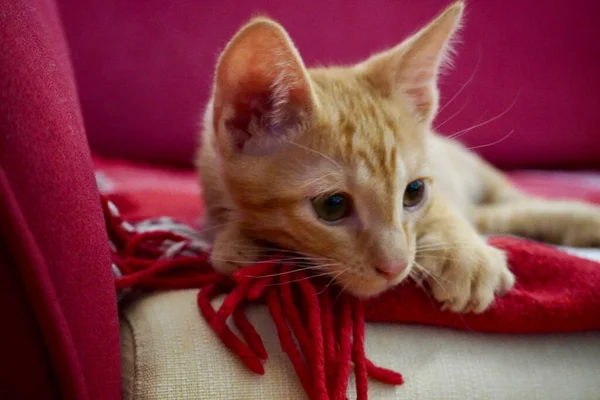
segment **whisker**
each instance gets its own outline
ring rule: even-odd
[[[425,272],[427,276],[433,279],[440,287],[440,288],[446,292],[446,294],[450,294],[449,293],[438,278],[430,271],[424,267],[415,260],[414,265],[418,267],[421,271]]]
[[[314,269],[314,266],[303,267],[305,268],[296,269],[296,268],[291,270],[282,272],[264,275],[256,276],[252,278],[261,278],[272,277],[281,276],[292,273],[302,271]]]
[[[336,172],[331,172],[322,176],[308,182],[299,187],[304,188],[305,188],[313,185],[322,180],[335,175],[340,175]]]
[[[482,48],[480,44],[479,48],[478,57],[475,65],[471,74],[467,80],[461,87],[453,96],[450,100],[443,105],[438,112],[439,113],[441,112],[453,102],[462,92],[472,81],[478,69],[481,59],[482,52]]]
[[[231,246],[236,249],[247,250],[252,250],[267,251],[272,252],[278,254],[286,254],[295,255],[303,257],[307,259],[318,261],[318,260],[327,261],[337,261],[331,258],[319,256],[308,253],[295,250],[290,250],[273,247],[257,245],[255,246],[249,245],[231,244]]]
[[[321,294],[327,290],[332,284],[336,282],[336,281],[341,275],[349,270],[349,268],[345,270],[343,270],[331,278],[327,285],[319,292],[317,293],[318,295]]]
[[[310,279],[312,278],[321,277],[329,275],[329,273],[325,272],[324,273],[312,275],[309,275],[298,279],[292,280],[283,283],[292,283]],[[281,282],[275,282],[277,283],[272,283],[266,286],[278,286],[284,284]]]
[[[434,279],[441,286],[441,282],[437,279],[440,279],[448,283],[452,283],[451,281],[433,273],[433,272],[427,269],[420,264],[416,261],[415,260],[415,265],[419,271],[423,273],[426,277],[430,277]]]
[[[506,135],[500,139],[494,142],[486,144],[476,146],[472,147],[468,147],[469,150],[473,150],[488,147],[497,144],[498,144],[505,140],[512,135],[513,132],[514,134],[514,129],[513,129]]]
[[[503,116],[509,112],[516,103],[518,99],[520,94],[520,89],[510,105],[503,111],[495,116],[480,123],[478,123],[468,128],[456,132],[448,137],[450,139],[454,139],[459,137],[474,129],[484,126],[490,123],[495,121]]]
[[[313,153],[318,155],[322,157],[326,160],[327,160],[337,167],[341,169],[342,169],[342,166],[332,158],[323,153],[305,146],[298,143],[290,140],[286,140],[286,142]]]
[[[444,125],[449,122],[453,119],[459,114],[463,111],[468,103],[468,100],[460,107],[461,108],[445,120],[433,128],[434,131],[436,131]]]
[[[343,293],[347,291],[347,289],[342,285],[340,285],[340,288],[337,295],[333,301],[332,302],[332,308],[334,304],[335,304],[342,294]]]
[[[203,228],[198,230],[199,233],[209,232],[213,230],[227,226],[239,222],[237,221],[229,221],[221,224],[213,225],[207,228]]]

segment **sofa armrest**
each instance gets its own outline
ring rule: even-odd
[[[407,382],[403,386],[393,387],[373,382],[369,386],[369,397],[375,399],[498,399],[581,399],[600,398],[600,382],[597,378],[600,368],[600,332],[594,332],[557,335],[495,335],[413,325],[391,324],[366,324],[366,351],[370,358],[379,365],[402,372]],[[275,328],[265,306],[252,306],[247,309],[249,318],[263,339],[270,359],[266,360],[264,377],[251,373],[223,345],[199,314],[196,301],[197,289],[149,294],[134,300],[122,311],[121,328],[124,400],[214,399],[302,399],[306,397],[291,364],[281,349]],[[348,396],[355,399],[352,381]],[[221,298],[212,304],[219,307]]]

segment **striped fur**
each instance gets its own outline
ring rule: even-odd
[[[243,27],[227,46],[217,64],[213,96],[206,110],[197,164],[207,209],[206,228],[214,241],[213,264],[225,274],[260,259],[269,246],[293,250],[299,265],[306,264],[331,276],[339,285],[359,296],[374,296],[410,276],[426,279],[435,298],[450,310],[482,312],[493,300],[494,294],[509,290],[514,282],[503,253],[485,244],[476,229],[486,233],[514,233],[543,238],[554,242],[581,245],[598,244],[599,210],[588,206],[531,200],[511,187],[500,173],[460,145],[432,133],[430,125],[439,104],[435,79],[461,20],[464,5],[459,0],[419,32],[396,47],[353,66],[307,69],[283,27],[270,20],[259,17]],[[354,214],[337,224],[325,224],[315,216],[309,200],[322,193],[344,192],[353,196]],[[405,186],[415,179],[425,179],[429,186],[422,207],[409,211],[402,206]],[[407,262],[408,268],[392,279],[379,274],[376,266]],[[560,229],[548,222],[548,214],[561,221]]]

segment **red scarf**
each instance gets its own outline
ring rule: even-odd
[[[534,332],[564,332],[600,329],[600,264],[573,256],[551,247],[529,241],[510,238],[494,238],[490,243],[506,251],[511,269],[517,277],[517,284],[509,294],[496,300],[492,308],[482,314],[455,314],[441,310],[424,288],[409,282],[374,299],[362,302],[328,284],[328,280],[308,276],[302,271],[295,271],[292,265],[279,262],[276,253],[270,260],[239,270],[231,280],[216,273],[209,264],[207,249],[193,241],[192,228],[171,229],[159,221],[153,230],[141,229],[122,220],[114,204],[102,197],[107,228],[113,252],[113,266],[120,276],[115,280],[118,291],[127,288],[153,290],[200,288],[197,299],[202,315],[224,344],[253,372],[263,375],[267,355],[260,337],[245,315],[243,307],[252,302],[265,302],[276,326],[282,349],[288,356],[308,396],[318,400],[345,399],[349,376],[353,366],[358,399],[367,399],[367,378],[395,385],[404,383],[401,374],[374,365],[364,354],[364,321],[377,322],[417,323],[485,332],[523,333]],[[211,300],[221,294],[227,294],[219,310],[212,309]],[[238,337],[225,323],[230,317],[243,337]]]

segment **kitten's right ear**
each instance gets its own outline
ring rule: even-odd
[[[270,19],[258,18],[245,25],[229,43],[221,55],[217,64],[213,100],[213,124],[220,150],[229,154],[243,153],[256,155],[267,154],[277,148],[302,122],[313,110],[316,104],[315,97],[308,74],[299,55],[287,33],[280,25]]]
[[[430,123],[437,111],[438,103],[437,77],[440,68],[450,51],[450,42],[460,26],[464,8],[464,2],[459,0],[447,8],[432,21],[418,32],[394,48],[374,56],[359,65],[363,72],[370,82],[386,96],[405,101],[409,108],[420,121]]]

